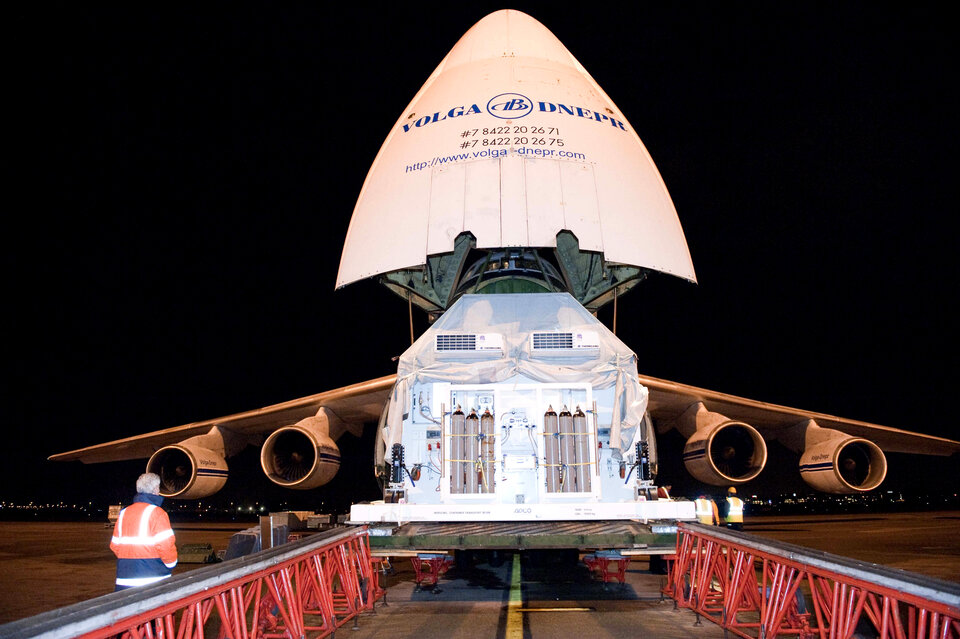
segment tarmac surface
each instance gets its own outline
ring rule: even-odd
[[[0,624],[90,599],[114,591],[116,559],[109,547],[113,526],[91,522],[5,522],[0,522]],[[226,549],[231,536],[236,532],[251,527],[252,523],[224,524],[186,523],[173,525],[178,545],[193,543],[210,543],[214,549]],[[204,565],[180,563],[174,570],[175,575]]]
[[[960,512],[926,512],[917,513],[837,515],[794,517],[755,517],[745,524],[745,532],[832,553],[838,555],[952,581],[960,582]]]
[[[696,627],[694,613],[684,610],[674,611],[671,602],[659,602],[660,575],[651,572],[645,559],[631,562],[624,587],[609,583],[606,587],[580,563],[563,565],[516,562],[509,555],[500,567],[477,562],[455,568],[441,579],[439,593],[417,589],[409,560],[394,560],[394,572],[386,576],[388,607],[377,606],[377,616],[363,615],[353,636],[360,637],[387,632],[392,636],[507,637],[519,629],[523,636],[579,637],[588,632],[590,636],[681,637],[721,637],[723,632],[708,622]],[[112,529],[96,523],[0,522],[0,624],[112,592],[115,560],[108,547]],[[842,555],[960,582],[960,511],[904,514],[794,517],[760,517],[747,521],[745,531]],[[178,544],[209,543],[217,550],[225,549],[232,534],[252,524],[174,523]],[[203,566],[199,564],[180,564],[174,574]]]

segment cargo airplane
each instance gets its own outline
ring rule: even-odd
[[[767,462],[767,440],[777,440],[800,454],[798,472],[812,488],[831,493],[859,493],[879,487],[888,471],[884,451],[948,456],[960,451],[960,442],[836,416],[765,403],[638,374],[636,355],[596,318],[597,309],[616,300],[655,271],[697,281],[680,221],[662,178],[636,132],[610,98],[550,31],[524,13],[506,10],[489,15],[470,29],[446,56],[398,119],[376,156],[357,201],[342,254],[337,287],[372,277],[429,315],[432,324],[399,359],[397,374],[230,416],[193,423],[54,455],[49,459],[90,463],[147,458],[147,469],[161,475],[163,496],[186,499],[212,496],[228,481],[228,458],[249,444],[261,445],[261,469],[272,483],[293,489],[313,489],[331,481],[340,466],[337,438],[377,422],[374,469],[383,487],[383,500],[353,506],[353,521],[460,521],[684,519],[693,517],[692,503],[658,498],[656,435],[674,427],[686,438],[683,465],[697,479],[717,486],[735,486],[756,478]]]

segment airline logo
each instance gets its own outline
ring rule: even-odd
[[[500,119],[518,119],[530,114],[533,110],[533,102],[525,96],[515,93],[505,93],[494,97],[486,105],[487,112],[491,115]]]

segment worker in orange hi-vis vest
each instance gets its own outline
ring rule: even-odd
[[[147,585],[170,577],[172,569],[177,563],[177,552],[175,538],[167,514],[160,508],[163,498],[159,493],[160,481],[159,476],[153,473],[145,473],[139,477],[136,484],[137,494],[132,504],[121,511],[117,520],[110,547],[117,557],[116,590]]]
[[[716,503],[704,495],[700,495],[695,501],[697,519],[699,523],[707,525],[719,525],[719,512]]]

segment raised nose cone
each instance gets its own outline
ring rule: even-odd
[[[357,202],[343,250],[337,287],[374,275],[421,270],[436,256],[455,256],[461,273],[468,259],[464,248],[483,251],[513,248],[559,249],[557,233],[575,238],[572,250],[602,254],[605,262],[661,271],[696,281],[683,232],[669,194],[649,154],[623,114],[558,39],[546,27],[524,13],[504,9],[485,17],[463,36],[434,71],[395,124],[374,161]],[[453,299],[454,281],[424,293],[419,283],[410,291],[442,309]],[[393,277],[396,282],[426,281],[440,267],[456,275],[458,265],[432,263],[421,277]],[[561,269],[571,279],[590,280],[590,273],[566,273],[575,259]]]
[[[431,79],[440,73],[468,63],[505,57],[510,59],[519,57],[557,62],[564,65],[571,65],[582,70],[579,64],[559,40],[543,25],[525,13],[513,10],[501,10],[487,16],[478,22],[460,39],[434,73]]]

